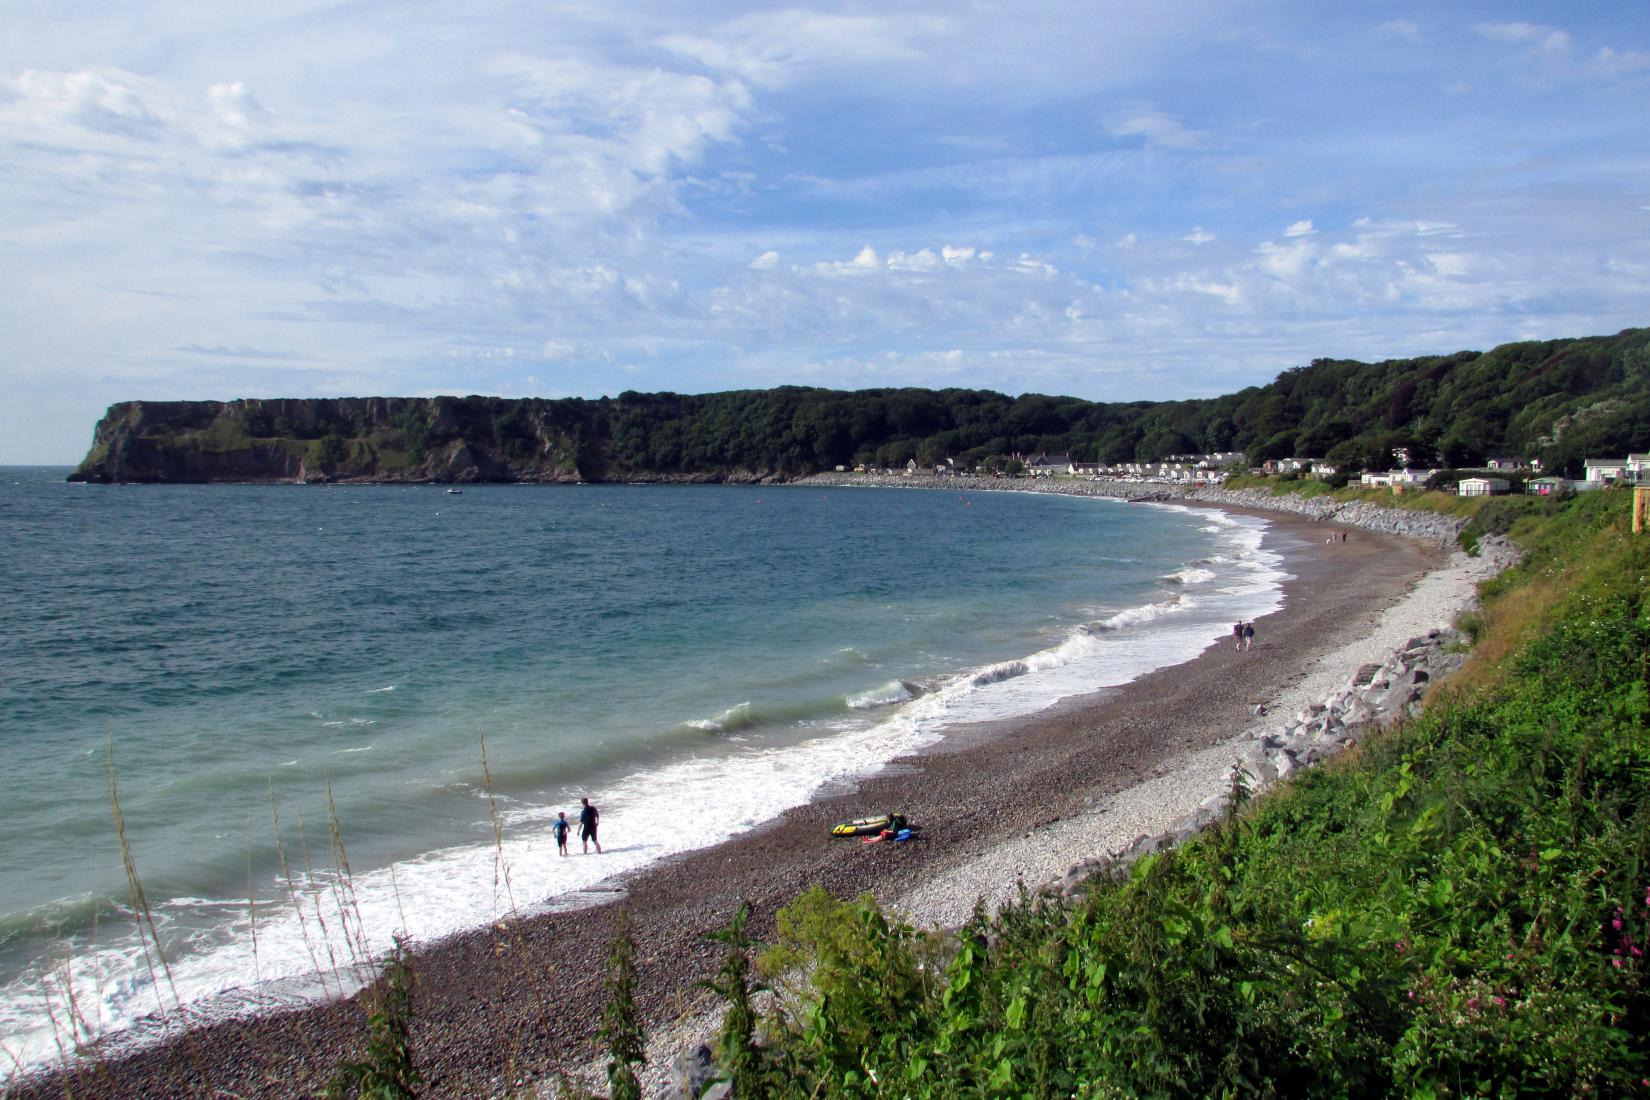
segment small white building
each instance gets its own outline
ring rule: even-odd
[[[1026,464],[1028,472],[1034,477],[1042,477],[1072,474],[1072,463],[1070,457],[1064,454],[1043,454],[1036,457]]]
[[[1606,483],[1627,480],[1629,465],[1626,459],[1601,459],[1585,459],[1584,464],[1584,481]]]
[[[1573,487],[1573,483],[1563,477],[1542,477],[1529,480],[1526,484],[1525,490],[1528,495],[1548,496]]]
[[[1498,495],[1510,492],[1510,482],[1500,478],[1474,477],[1461,479],[1458,484],[1458,495],[1464,497]]]
[[[1398,489],[1412,488],[1423,485],[1437,470],[1419,471],[1406,467],[1399,470],[1391,470],[1383,472],[1367,472],[1362,475],[1361,482],[1364,487],[1387,487]]]

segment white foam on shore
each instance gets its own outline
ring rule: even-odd
[[[1228,633],[1233,619],[1261,617],[1282,606],[1282,559],[1261,545],[1266,520],[1199,511],[1198,518],[1217,546],[1196,568],[1182,568],[1174,593],[1141,606],[1099,610],[1097,621],[1079,625],[1037,653],[951,676],[913,699],[898,680],[856,698],[863,704],[813,737],[776,747],[719,746],[666,765],[644,768],[603,787],[604,854],[559,856],[549,833],[558,809],[575,818],[576,791],[563,804],[500,808],[504,836],[497,847],[468,845],[436,851],[346,879],[331,872],[302,877],[252,909],[243,901],[199,899],[199,905],[172,904],[156,916],[171,964],[169,980],[150,969],[140,937],[106,927],[98,944],[69,945],[74,963],[59,971],[13,984],[0,993],[0,1026],[9,1052],[27,1065],[55,1059],[58,1047],[42,1004],[66,1005],[70,987],[92,1035],[131,1029],[147,1015],[185,1005],[227,1012],[352,991],[367,971],[359,962],[386,954],[398,932],[420,945],[550,903],[669,856],[719,843],[809,801],[822,787],[871,774],[887,762],[932,744],[958,725],[1028,716],[1066,698],[1124,684],[1158,668],[1188,660]],[[748,703],[685,725],[717,733],[748,724]],[[165,1030],[139,1026],[139,1035],[163,1036]]]
[[[849,708],[855,710],[868,710],[910,701],[914,696],[907,684],[900,680],[892,680],[873,689],[848,696],[845,701]]]
[[[1277,724],[1277,717],[1261,720],[1237,736],[1179,759],[1169,771],[1101,800],[1095,811],[1063,820],[1029,834],[1006,839],[969,862],[949,869],[891,902],[891,907],[918,925],[958,926],[969,918],[977,899],[983,898],[992,909],[1016,898],[1020,883],[1033,890],[1060,881],[1071,867],[1124,847],[1141,834],[1156,835],[1228,788],[1235,756],[1243,745]],[[1292,714],[1342,688],[1360,665],[1379,662],[1410,638],[1449,626],[1458,614],[1476,602],[1476,585],[1494,573],[1495,563],[1453,551],[1445,566],[1426,574],[1356,639],[1319,657],[1299,680],[1267,704],[1273,716]]]

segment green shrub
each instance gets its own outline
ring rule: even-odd
[[[328,434],[314,441],[309,447],[307,462],[321,469],[329,471],[335,469],[344,462],[349,452],[349,444],[344,438],[336,434]]]
[[[352,1095],[363,1100],[411,1100],[421,1079],[413,1061],[410,1037],[414,980],[411,954],[404,941],[397,935],[389,962],[375,987],[367,996],[369,1035],[366,1053],[361,1061],[344,1063],[338,1067],[324,1094],[330,1100],[341,1100]]]
[[[604,1011],[598,1038],[606,1045],[609,1055],[606,1070],[611,1100],[640,1100],[642,1092],[633,1067],[645,1063],[646,1044],[635,996],[637,976],[634,944],[628,919],[622,916],[620,929],[610,944],[608,957],[609,971],[607,982],[609,1001]]]

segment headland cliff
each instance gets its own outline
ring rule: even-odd
[[[69,480],[92,482],[317,482],[566,483],[613,481],[747,482],[777,479],[778,471],[765,464],[755,469],[724,462],[705,462],[684,471],[676,461],[661,470],[614,450],[614,412],[607,401],[432,397],[428,398],[373,397],[328,399],[256,399],[229,401],[132,401],[112,405],[96,427],[91,449]]]

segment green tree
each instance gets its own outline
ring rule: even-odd
[[[309,448],[308,457],[309,463],[325,471],[333,471],[345,461],[349,450],[349,444],[344,438],[336,434],[328,434],[314,441]]]

